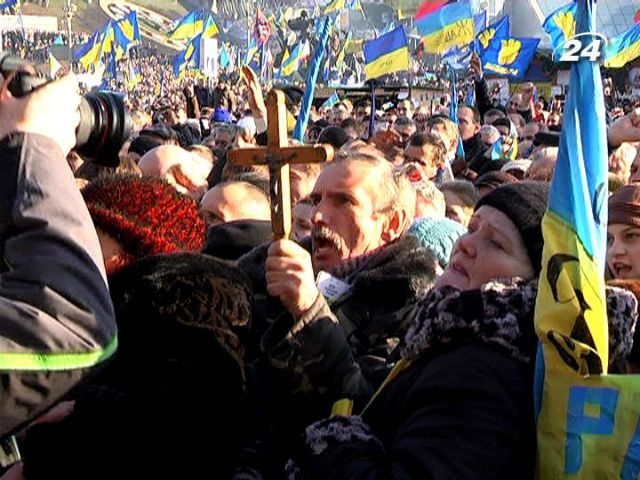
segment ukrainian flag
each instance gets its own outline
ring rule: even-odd
[[[323,15],[326,15],[330,13],[339,11],[345,8],[346,8],[346,0],[332,0],[330,3],[325,6],[323,13]]]
[[[101,56],[104,38],[105,38],[105,32],[100,30],[93,33],[89,40],[78,48],[74,54],[74,60],[80,63],[84,69],[88,71],[91,67],[95,68],[99,63]]]
[[[128,67],[127,82],[127,86],[130,91],[141,81],[141,74],[130,61]]]
[[[561,54],[564,49],[560,48],[567,40],[575,36],[576,28],[576,19],[577,3],[573,2],[560,8],[547,17],[543,24],[543,28],[550,37],[553,52],[555,52],[560,55],[554,55],[559,57]]]
[[[605,60],[604,66],[607,68],[620,68],[640,56],[640,24],[637,24],[626,32],[619,36],[609,40],[604,50]]]
[[[204,25],[203,34],[203,38],[211,38],[219,34],[219,30],[217,25],[211,14],[209,14],[206,21]]]
[[[280,66],[280,77],[284,78],[293,75],[293,73],[297,71],[300,65],[301,55],[302,51],[300,42],[294,48],[290,54],[288,49],[286,51]]]
[[[137,12],[132,10],[131,12],[121,19],[115,22],[114,26],[115,40],[119,46],[121,46],[126,53],[132,46],[139,45],[141,39],[138,21]]]
[[[175,77],[180,77],[183,72],[191,65],[198,67],[200,59],[200,46],[202,34],[200,34],[190,40],[184,50],[176,55],[173,65],[173,69]]]
[[[343,68],[344,64],[344,60],[346,55],[346,50],[349,46],[351,42],[352,37],[352,33],[353,32],[349,31],[342,47],[336,59],[336,67],[339,72],[341,72]]]
[[[340,102],[339,95],[335,92],[321,105],[321,109],[328,108],[326,109],[331,108]]]
[[[370,79],[398,71],[409,69],[409,54],[406,37],[403,26],[400,26],[390,32],[370,41],[364,43],[363,47],[365,60],[365,71],[368,79]]]
[[[454,46],[460,46],[467,45],[473,42],[475,38],[474,21],[470,3],[466,2],[459,2],[446,5],[433,12],[422,17],[416,17],[416,24],[418,32],[422,38],[426,53],[440,53],[449,49]]]
[[[526,72],[536,52],[540,39],[534,38],[520,38],[513,37],[500,40],[499,44],[494,45],[481,56],[483,67],[486,71],[516,79],[520,79]]]
[[[598,63],[582,58],[572,65],[558,157],[551,186],[548,207],[542,223],[545,244],[535,314],[535,328],[541,343],[537,360],[535,390],[538,439],[537,477],[541,479],[572,479],[637,478],[639,471],[637,451],[638,396],[640,387],[638,376],[626,375],[617,377],[606,375],[608,366],[608,327],[604,275],[606,256],[607,201],[608,197],[606,116],[602,82]],[[595,0],[580,0],[577,9],[577,32],[595,32]],[[592,42],[591,36],[582,36],[583,42]]]
[[[168,38],[172,40],[180,40],[192,38],[201,33],[203,29],[205,20],[205,16],[203,11],[193,11],[181,18],[176,24],[173,30],[169,33]]]
[[[497,44],[499,45],[501,40],[506,40],[510,34],[510,20],[508,16],[506,16],[478,33],[475,42],[475,51],[481,56],[491,47]]]

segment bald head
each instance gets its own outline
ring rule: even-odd
[[[175,145],[162,145],[151,150],[141,157],[138,166],[144,175],[155,176],[166,180],[173,185],[182,193],[201,193],[206,189],[208,176],[213,166],[212,159],[208,159]]]
[[[163,178],[173,165],[183,164],[190,161],[191,153],[176,145],[162,145],[151,150],[141,157],[138,165],[144,175],[148,175]]]
[[[239,220],[263,220],[270,221],[271,215],[269,199],[259,188],[249,183],[241,181],[233,181],[220,184],[206,192],[201,201],[200,205],[208,226]]]

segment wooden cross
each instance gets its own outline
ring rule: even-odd
[[[284,92],[277,90],[272,90],[267,96],[267,125],[268,147],[233,149],[228,152],[227,158],[232,164],[244,166],[265,165],[269,166],[271,218],[274,240],[290,238],[291,222],[290,172],[289,165],[293,163],[319,163],[332,161],[334,152],[330,145],[298,146],[289,146],[287,135],[287,117]]]

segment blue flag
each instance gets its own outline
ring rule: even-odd
[[[536,52],[540,39],[532,38],[520,38],[513,37],[504,39],[487,50],[481,56],[481,60],[485,71],[518,79],[522,78],[526,72]]]
[[[451,99],[449,116],[452,121],[458,126],[458,105],[457,82],[457,76],[454,70],[451,70],[450,73],[451,95]],[[464,158],[465,155],[462,137],[461,135],[458,135],[458,145],[456,154]]]
[[[337,104],[340,100],[338,95],[335,91],[322,105],[321,108],[331,108]]]
[[[479,32],[476,37],[475,44],[475,48],[478,55],[482,56],[486,50],[496,45],[499,45],[500,41],[508,38],[510,34],[510,22],[509,17],[503,17],[503,18]]]
[[[304,134],[308,123],[310,111],[315,90],[315,87],[323,56],[327,47],[329,35],[331,19],[328,15],[324,21],[320,37],[320,42],[316,49],[315,55],[312,59],[308,70],[308,74],[305,91],[300,112],[293,133],[293,138],[299,141],[303,141]]]
[[[544,31],[549,35],[551,42],[551,46],[553,54],[553,59],[556,60],[561,56],[564,49],[560,48],[566,41],[574,36],[576,31],[576,18],[577,4],[573,2],[556,10],[546,18],[543,24]]]
[[[226,46],[223,42],[220,54],[219,62],[220,66],[223,70],[227,68],[230,62],[230,59]]]

